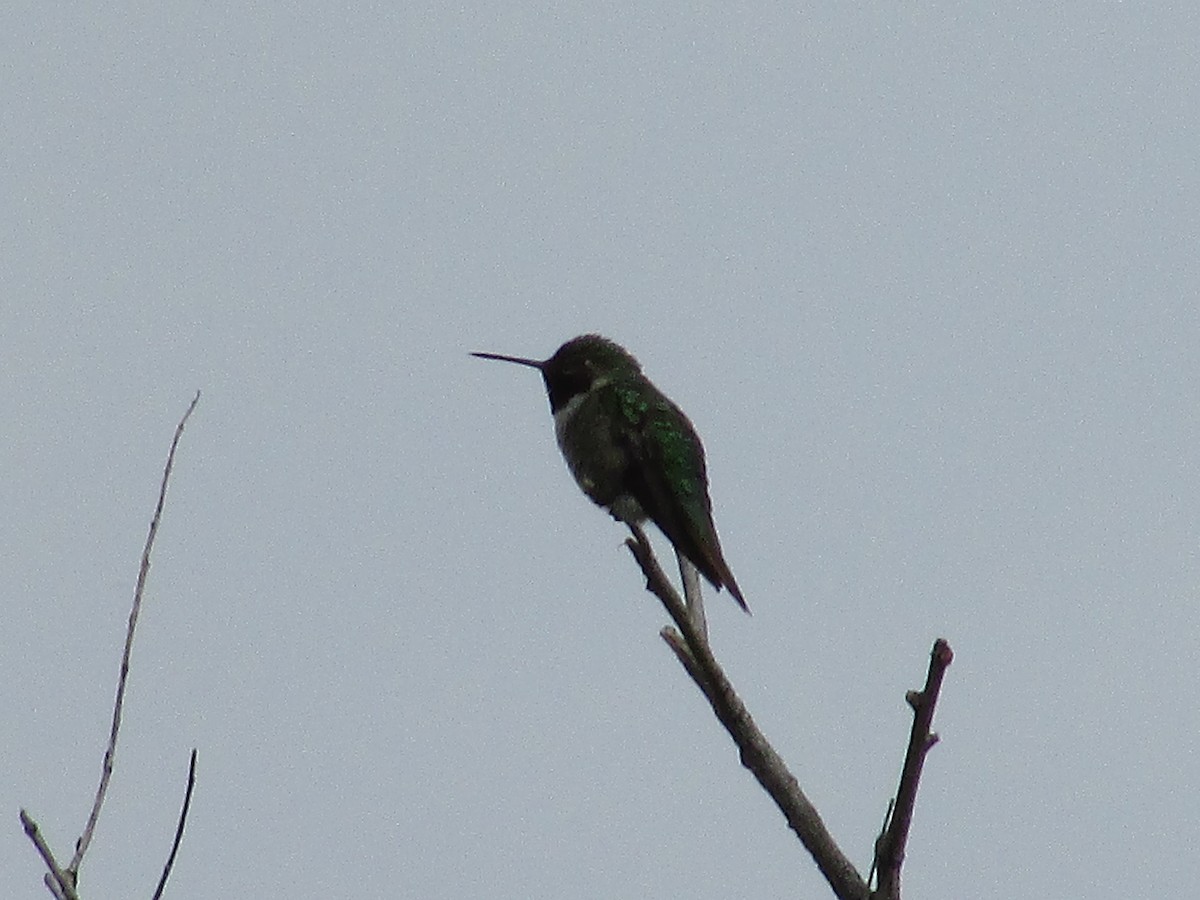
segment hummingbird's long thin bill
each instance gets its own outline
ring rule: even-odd
[[[471,352],[470,355],[478,358],[502,361],[506,361],[535,368],[541,369],[544,365],[543,361],[491,353],[481,352]]]

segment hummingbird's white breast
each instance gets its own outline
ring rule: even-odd
[[[583,492],[597,504],[607,509],[618,520],[637,523],[646,520],[646,514],[634,498],[622,492],[619,486],[629,460],[624,449],[614,442],[609,421],[594,408],[583,409],[585,403],[598,403],[597,391],[610,383],[611,379],[601,378],[592,383],[590,390],[573,395],[554,415],[556,439],[573,477]]]
[[[572,433],[580,408],[589,395],[585,392],[572,396],[567,403],[553,414],[555,429],[556,441],[572,475],[581,489],[589,496],[593,495],[595,485],[591,478],[587,477],[576,463],[578,455],[572,448],[580,439],[577,429]]]
[[[575,416],[587,396],[587,393],[580,393],[571,397],[563,407],[553,413],[555,428],[556,440],[561,450],[566,454],[566,440],[565,433],[571,421]]]

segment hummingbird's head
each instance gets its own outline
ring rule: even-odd
[[[601,383],[605,383],[622,375],[638,375],[641,370],[640,364],[631,354],[613,341],[595,334],[588,334],[573,338],[565,343],[547,360],[541,361],[490,353],[475,352],[470,354],[480,358],[506,361],[539,369],[543,377],[553,412],[559,412],[572,398],[586,393]]]
[[[615,342],[593,333],[574,338],[563,344],[541,367],[553,413],[557,412],[573,398],[586,393],[617,376],[640,373],[640,365],[634,357]]]

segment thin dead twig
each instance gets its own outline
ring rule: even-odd
[[[119,732],[133,640],[150,564],[150,556],[163,511],[167,489],[176,451],[185,426],[201,397],[198,391],[175,429],[162,478],[157,502],[142,555],[121,663],[109,737],[105,752],[100,782],[84,829],[76,844],[74,856],[66,868],[60,867],[37,824],[24,808],[20,812],[20,820],[25,832],[41,856],[48,870],[44,881],[56,900],[79,900],[77,889],[79,867],[91,841],[112,774],[117,740]],[[193,749],[184,802],[172,849],[154,897],[158,900],[168,877],[180,843],[194,785],[196,753]]]
[[[186,789],[181,811],[170,854],[165,864],[155,891],[152,900],[160,900],[161,896],[174,864],[181,841],[190,806],[194,786],[197,756],[197,750],[193,748],[190,756],[189,769]]]
[[[20,809],[20,820],[24,830],[42,857],[49,871],[45,877],[46,885],[58,900],[79,900],[75,887],[73,878],[60,868],[54,855],[43,837],[37,824],[25,809]]]
[[[120,727],[132,646],[150,564],[151,553],[163,511],[167,489],[177,447],[188,419],[198,404],[201,392],[197,391],[187,410],[176,427],[164,469],[157,502],[142,555],[121,663],[108,744],[105,751],[100,782],[84,829],[76,844],[75,853],[65,870],[77,881],[79,868],[92,839],[97,820],[106,795],[113,769],[117,739]]]
[[[900,875],[915,806],[917,792],[925,758],[929,751],[938,741],[937,735],[931,731],[933,717],[945,672],[953,660],[953,652],[946,640],[938,638],[933,645],[926,683],[923,690],[909,692],[906,698],[914,711],[914,719],[894,807],[886,828],[877,843],[875,866],[878,872],[878,887],[872,896],[881,900],[900,900]]]

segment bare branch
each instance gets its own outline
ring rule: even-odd
[[[171,872],[181,841],[189,809],[195,781],[195,775],[197,756],[197,750],[193,747],[190,757],[189,770],[184,799],[172,847],[153,896],[152,900],[160,900],[167,881]]]
[[[20,820],[26,834],[31,840],[42,857],[49,871],[45,878],[46,885],[58,900],[80,900],[75,890],[73,877],[60,868],[52,852],[41,833],[37,824],[24,809],[20,809]]]
[[[665,641],[675,654],[691,678],[699,685],[705,677],[684,638],[673,627],[667,626],[660,631],[660,636]]]
[[[937,735],[931,732],[932,721],[945,671],[953,660],[953,653],[948,643],[940,637],[933,645],[926,683],[922,691],[909,692],[905,697],[914,711],[914,719],[894,808],[887,827],[877,843],[876,861],[879,877],[878,888],[872,896],[881,900],[900,900],[900,873],[910,829],[923,763],[928,752],[938,741]]]
[[[84,829],[76,844],[74,856],[66,869],[60,868],[35,821],[22,808],[20,818],[25,832],[34,844],[49,870],[44,880],[49,890],[59,900],[79,900],[76,889],[79,867],[91,841],[112,774],[117,740],[119,732],[133,640],[150,565],[150,557],[164,507],[165,498],[176,451],[186,423],[197,405],[201,394],[197,392],[175,429],[164,469],[157,502],[143,551],[129,620],[120,669],[109,738],[104,757],[100,782]],[[185,798],[172,849],[155,894],[156,900],[160,895],[171,869],[180,843],[194,784],[196,753],[193,749]]]
[[[91,841],[112,773],[117,739],[119,732],[133,640],[150,565],[150,557],[164,507],[166,493],[175,455],[185,424],[197,405],[200,395],[198,391],[176,428],[163,472],[158,499],[144,547],[129,620],[120,670],[108,744],[104,756],[101,778],[92,808],[83,831],[76,844],[76,850],[66,870],[75,882],[84,855]]]
[[[697,624],[698,629],[703,633],[707,640],[708,634],[708,627],[704,607],[699,572],[694,564],[684,555],[676,549],[676,555],[680,571],[685,603]]]
[[[661,634],[708,700],[714,712],[739,748],[741,760],[776,803],[790,826],[810,853],[839,900],[867,900],[870,893],[868,885],[833,840],[815,808],[801,790],[795,778],[758,728],[713,656],[704,634],[697,627],[686,606],[661,570],[643,531],[638,526],[630,526],[635,537],[625,542],[647,577],[647,588],[659,598],[678,628],[678,633],[668,627]]]

